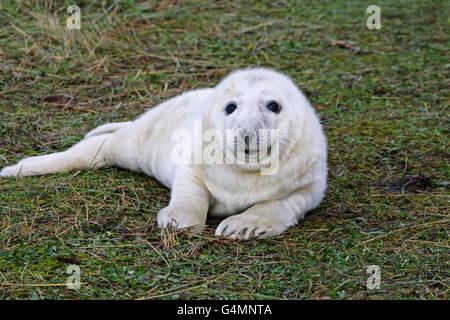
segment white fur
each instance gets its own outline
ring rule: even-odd
[[[49,155],[26,158],[15,165],[2,169],[0,176],[36,175],[110,165],[131,169],[154,177],[171,189],[171,199],[169,205],[158,213],[157,222],[160,227],[174,226],[180,228],[192,226],[202,229],[206,224],[207,215],[226,217],[217,227],[215,235],[234,238],[264,237],[278,235],[301,219],[307,211],[316,207],[322,200],[326,187],[327,166],[326,161],[326,141],[318,117],[303,94],[288,77],[271,70],[259,68],[240,70],[232,73],[214,88],[190,91],[173,98],[150,110],[133,122],[106,124],[90,132],[83,140],[66,151]],[[171,152],[178,144],[170,138],[174,131],[182,127],[193,134],[195,121],[202,121],[204,130],[211,128],[221,130],[258,129],[265,128],[280,129],[279,152],[279,168],[275,175],[262,175],[260,171],[263,161],[256,164],[179,164],[171,160]],[[266,105],[268,100],[276,100],[282,107],[281,112],[276,114],[267,110]],[[238,107],[234,113],[226,116],[224,108],[228,101],[235,101]],[[228,140],[223,147],[227,149],[231,145]]]

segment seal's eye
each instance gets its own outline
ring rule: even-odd
[[[237,108],[237,104],[233,101],[229,101],[231,102],[228,102],[225,108],[225,112],[228,116],[229,115],[234,112]]]
[[[272,100],[273,101],[269,101],[266,107],[272,112],[279,114],[281,110],[281,107],[277,102]]]

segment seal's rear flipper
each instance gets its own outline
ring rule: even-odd
[[[103,134],[108,134],[113,133],[131,124],[131,122],[117,122],[115,123],[108,123],[100,126],[92,130],[85,135],[85,139]]]
[[[112,134],[103,134],[85,139],[75,145],[66,151],[55,153],[48,155],[37,156],[25,158],[15,165],[3,168],[0,172],[0,177],[17,176],[24,176],[41,175],[60,172],[65,172],[75,170],[101,167],[106,166],[110,148],[109,144]]]

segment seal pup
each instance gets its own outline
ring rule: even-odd
[[[83,140],[64,152],[25,158],[15,165],[3,168],[0,177],[37,175],[107,166],[116,166],[144,173],[157,179],[171,190],[170,203],[157,214],[157,223],[159,227],[193,228],[201,231],[206,225],[207,215],[226,218],[215,229],[215,235],[241,239],[276,236],[280,234],[303,218],[306,212],[318,206],[324,196],[327,174],[327,143],[318,117],[306,98],[290,78],[278,72],[263,68],[250,68],[233,72],[220,82],[216,87],[189,91],[170,99],[148,111],[134,121],[101,125],[88,133]],[[202,158],[205,154],[204,140],[199,144],[195,136],[214,142],[208,145],[209,156]]]

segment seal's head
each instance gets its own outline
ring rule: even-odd
[[[223,133],[223,148],[228,160],[231,153],[239,167],[246,170],[259,170],[262,165],[266,165],[272,161],[274,157],[286,157],[301,134],[304,119],[302,115],[308,108],[308,101],[293,82],[287,76],[271,70],[262,68],[256,68],[236,71],[221,81],[215,89],[211,103],[211,109],[209,113],[209,121],[213,127]]]

